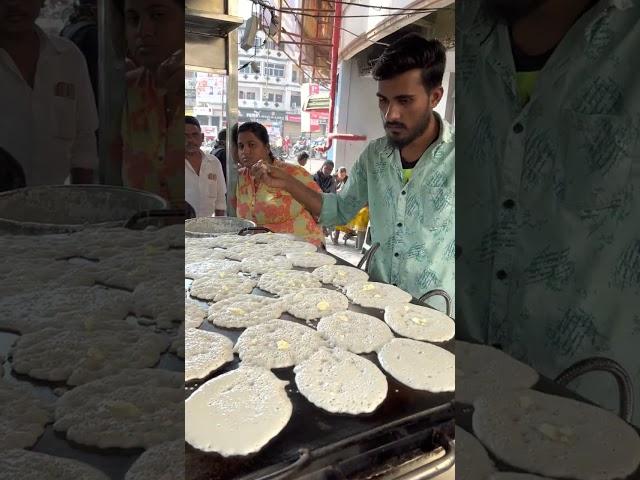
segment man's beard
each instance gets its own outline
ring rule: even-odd
[[[387,137],[391,145],[396,148],[401,149],[411,143],[422,135],[423,135],[430,125],[433,116],[431,111],[428,111],[419,121],[415,127],[402,138],[393,137],[387,130]],[[391,126],[398,126],[403,128],[406,130],[407,127],[403,124],[394,122],[385,122],[384,125],[385,130]]]
[[[503,20],[510,24],[524,17],[548,0],[483,0],[487,12],[493,17],[499,20]]]

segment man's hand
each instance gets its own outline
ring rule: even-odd
[[[160,64],[157,71],[156,80],[156,84],[159,91],[165,94],[170,93],[182,92],[184,88],[184,72],[185,54],[183,48],[175,52],[168,58]]]
[[[257,181],[265,184],[270,187],[275,188],[286,189],[288,182],[292,177],[282,169],[273,165],[270,165],[260,159],[251,169],[251,173]]]

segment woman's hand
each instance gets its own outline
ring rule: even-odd
[[[251,173],[257,181],[265,184],[270,187],[275,188],[286,189],[287,182],[291,177],[283,169],[260,160],[251,168]]]

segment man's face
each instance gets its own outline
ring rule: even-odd
[[[546,2],[548,0],[484,0],[488,12],[496,18],[507,21],[509,23],[513,22],[525,16]]]
[[[442,97],[443,93],[442,87],[438,87],[427,93],[422,81],[420,69],[414,69],[387,80],[379,80],[378,85],[378,94],[379,106],[385,130],[389,139],[394,146],[401,148],[409,144],[422,135],[428,127],[433,116],[432,111],[437,105]]]
[[[299,158],[298,161],[299,165],[305,167],[307,163],[307,158]]]
[[[12,34],[28,32],[34,28],[35,21],[39,15],[43,4],[43,0],[0,0],[0,33],[7,33]]]
[[[204,135],[197,126],[190,124],[185,124],[185,150],[187,154],[192,154],[198,152],[204,140]]]
[[[178,50],[184,48],[184,11],[177,0],[126,0],[125,8],[126,33],[128,46],[137,64],[153,69],[157,67],[172,54]]]
[[[323,165],[322,170],[323,174],[327,176],[331,175],[331,174],[333,170],[333,166],[328,164],[327,165]]]

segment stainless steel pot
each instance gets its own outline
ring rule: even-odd
[[[255,223],[245,219],[233,217],[199,217],[197,218],[189,219],[185,221],[185,236],[190,237],[212,237],[224,234],[238,234],[242,229],[247,228],[256,227]]]
[[[63,233],[77,231],[87,227],[112,227],[123,226],[127,220],[140,211],[167,209],[168,203],[159,196],[146,192],[123,187],[100,185],[57,185],[29,187],[0,193],[0,233],[29,234],[40,234]]]

